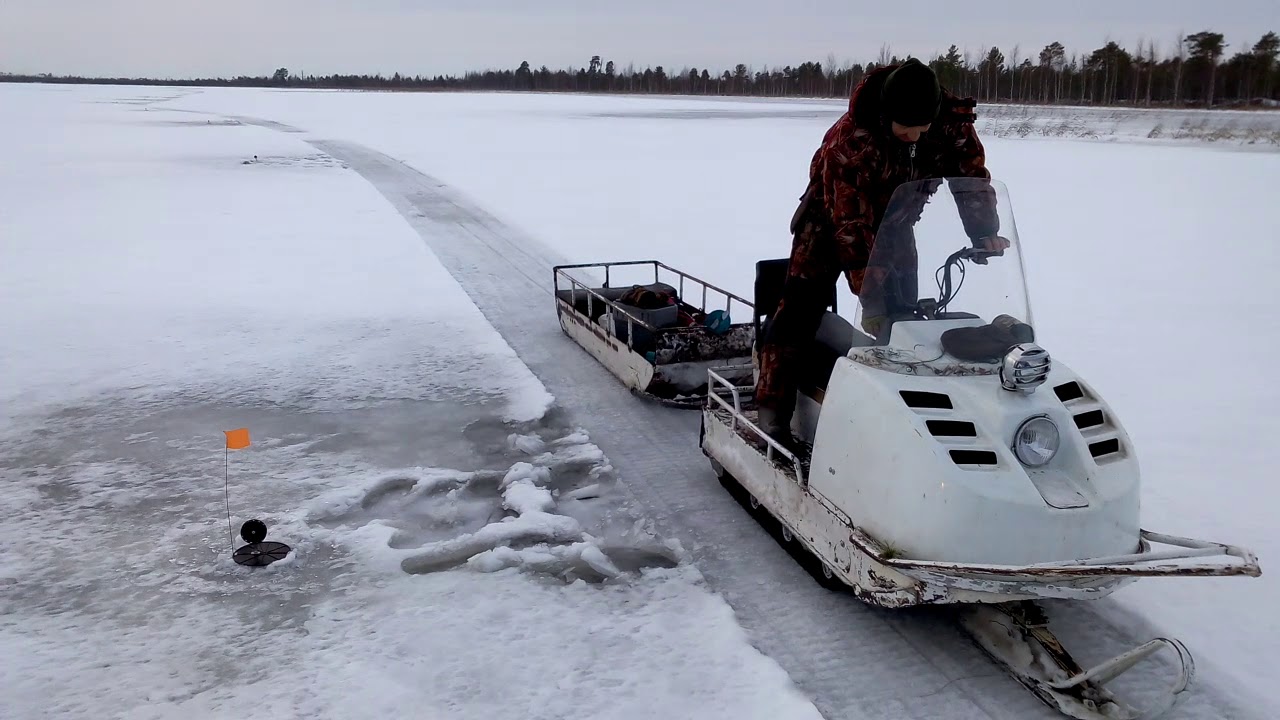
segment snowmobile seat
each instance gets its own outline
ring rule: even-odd
[[[801,386],[812,396],[820,400],[821,392],[827,388],[836,363],[840,357],[845,357],[853,347],[868,347],[876,344],[876,339],[857,329],[845,318],[833,312],[827,312],[823,317],[814,341],[806,355],[801,372]]]
[[[753,300],[754,310],[753,322],[757,348],[768,330],[769,322],[781,301],[789,267],[789,258],[780,258],[757,261]],[[827,306],[833,313],[836,309],[836,288],[834,282],[831,286]]]
[[[789,257],[779,259],[763,260],[756,262],[756,273],[754,285],[754,296],[753,300],[757,333],[758,335],[761,327],[761,319],[771,317],[780,303],[789,265]]]
[[[845,318],[833,312],[827,312],[823,317],[815,338],[816,342],[826,350],[838,356],[846,356],[853,347],[869,347],[876,343],[876,339],[857,329]]]

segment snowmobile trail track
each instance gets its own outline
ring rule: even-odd
[[[996,666],[959,629],[948,609],[930,608],[891,612],[863,605],[852,596],[824,590],[721,486],[698,445],[699,414],[638,401],[605,369],[561,332],[552,301],[552,265],[567,261],[532,238],[519,234],[439,181],[387,155],[351,142],[303,139],[364,177],[400,212],[510,346],[553,395],[572,423],[585,428],[616,470],[620,483],[663,536],[678,538],[709,585],[729,603],[754,646],[779,664],[826,718],[934,718],[987,720],[1061,718]],[[1170,718],[1248,717],[1227,711],[1227,699],[1201,686]],[[1090,626],[1098,654],[1125,640],[1126,628]],[[1075,617],[1096,623],[1093,612],[1075,611]]]

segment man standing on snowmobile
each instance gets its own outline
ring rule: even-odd
[[[867,73],[852,94],[848,111],[828,130],[810,165],[810,183],[791,222],[793,242],[783,295],[761,344],[756,392],[761,430],[787,444],[798,384],[796,375],[802,349],[815,338],[832,284],[844,273],[854,294],[863,297],[864,286],[880,287],[889,269],[867,266],[891,194],[903,183],[929,178],[966,177],[989,179],[984,150],[973,125],[975,101],[958,97],[941,87],[933,71],[914,57],[899,65],[889,65]],[[993,203],[959,209],[974,246],[998,252],[1009,244],[997,236],[998,222]],[[877,337],[893,309],[863,305],[863,329]],[[909,235],[919,212],[896,227]],[[920,210],[928,198],[921,196]]]

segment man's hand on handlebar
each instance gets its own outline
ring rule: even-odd
[[[974,263],[983,265],[987,264],[987,258],[995,256],[1002,256],[1005,249],[1011,248],[1011,241],[1001,236],[995,235],[978,239],[974,243],[974,248],[969,257]]]

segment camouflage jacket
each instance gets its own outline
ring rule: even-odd
[[[962,176],[990,179],[985,163],[985,151],[973,125],[975,102],[970,98],[961,98],[944,89],[939,117],[917,143],[907,144],[894,137],[880,107],[880,91],[887,75],[898,66],[892,65],[877,69],[866,75],[852,93],[848,111],[827,131],[810,164],[810,186],[793,221],[793,233],[805,218],[836,244],[835,255],[854,292],[859,295],[875,236],[893,191],[903,183],[921,179]],[[989,206],[976,209],[960,208],[967,232],[975,239],[996,232],[999,224]]]

